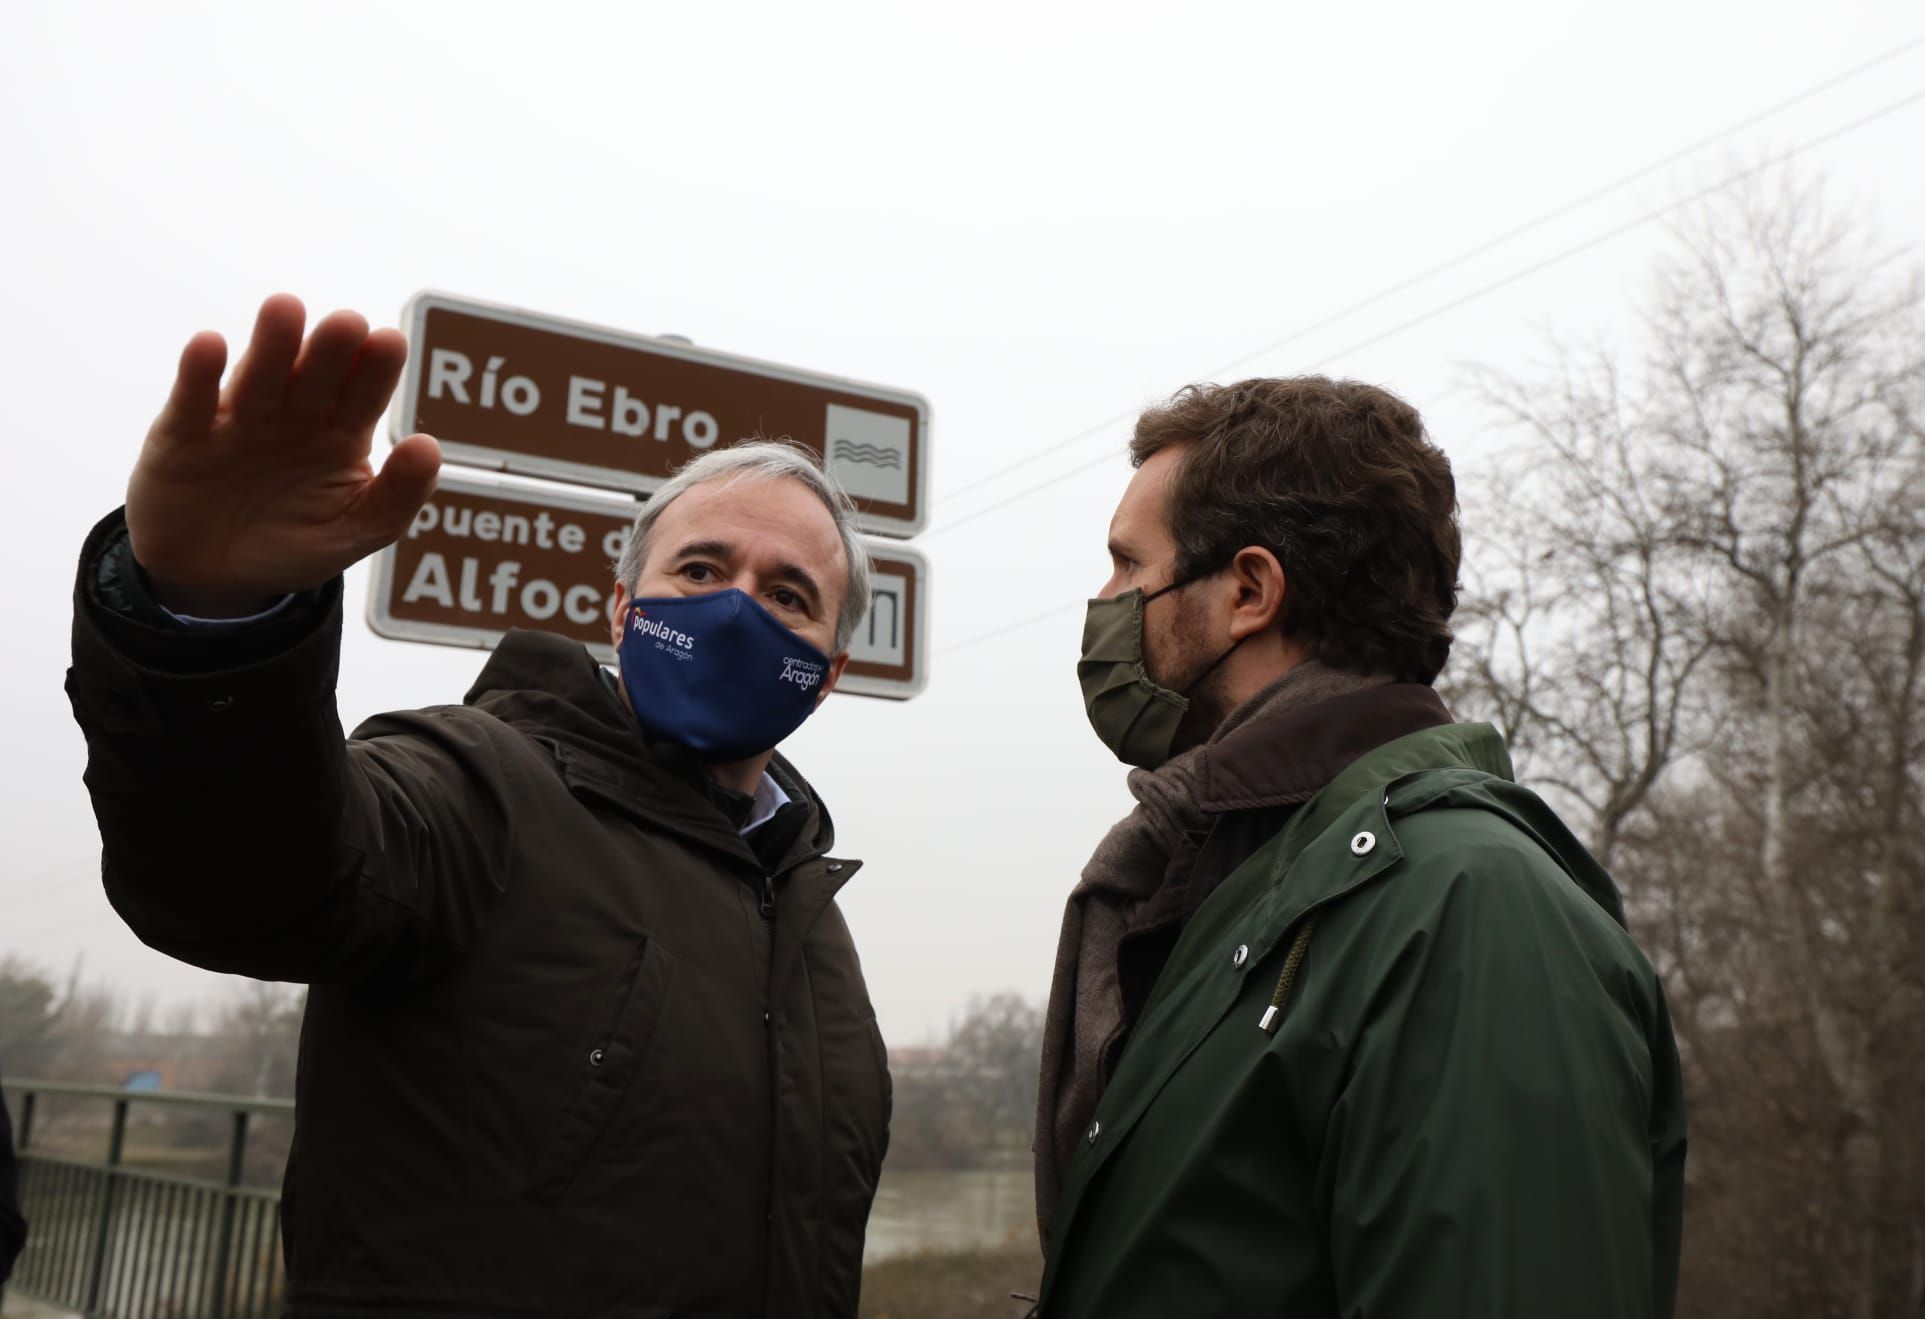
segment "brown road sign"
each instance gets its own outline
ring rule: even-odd
[[[929,637],[928,612],[929,570],[926,558],[918,551],[902,545],[871,540],[872,583],[870,608],[851,642],[851,659],[836,690],[868,695],[906,699],[922,691],[927,682]]]
[[[607,624],[613,595],[613,569],[639,505],[634,502],[459,475],[444,468],[438,489],[401,540],[375,557],[368,609],[369,626],[385,638],[490,649],[510,627],[544,630],[582,642],[604,664],[614,662]],[[921,553],[890,541],[870,540],[874,579],[870,613],[859,626],[838,691],[897,699],[912,697],[927,684],[928,567]]]
[[[402,317],[411,343],[410,363],[390,422],[395,440],[420,430],[436,436],[453,462],[640,493],[651,492],[695,455],[753,436],[788,437],[816,452],[856,502],[866,531],[893,537],[912,536],[925,526],[929,477],[929,405],[921,395],[428,291],[411,299]]]

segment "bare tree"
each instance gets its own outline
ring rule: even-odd
[[[1709,207],[1681,234],[1687,256],[1669,272],[1656,323],[1663,378],[1677,404],[1658,481],[1685,548],[1698,552],[1738,602],[1718,637],[1731,680],[1759,703],[1765,754],[1759,896],[1786,954],[1820,1058],[1847,1117],[1843,1154],[1851,1211],[1869,1215],[1878,1199],[1883,1127],[1874,1072],[1875,1002],[1897,973],[1887,935],[1892,885],[1866,887],[1862,873],[1839,892],[1804,882],[1793,867],[1798,796],[1846,768],[1834,762],[1820,774],[1802,773],[1793,756],[1814,747],[1800,726],[1800,709],[1836,707],[1845,693],[1801,683],[1812,648],[1805,643],[1821,599],[1851,588],[1873,547],[1904,526],[1905,513],[1891,495],[1917,486],[1906,474],[1918,461],[1899,403],[1917,386],[1918,296],[1915,281],[1891,281],[1858,229],[1831,216],[1814,187],[1776,177]],[[1856,1258],[1840,1271],[1851,1315],[1870,1319],[1876,1298],[1873,1222],[1853,1234]]]
[[[38,969],[12,954],[0,960],[0,1072],[18,1079],[42,1075],[55,1052],[56,992],[50,980]]]
[[[986,997],[973,997],[965,1014],[952,1032],[948,1050],[950,1059],[961,1074],[960,1091],[986,1148],[1012,1150],[1025,1157],[1030,1147],[1037,1098],[1037,1071],[1034,1058],[1041,1052],[1043,1013],[1040,1006],[1009,990]]]
[[[225,1092],[270,1097],[289,1097],[293,1095],[306,993],[300,986],[249,980],[231,993],[217,1010],[212,1035],[218,1049],[218,1088]]]
[[[1694,676],[1713,648],[1706,621],[1710,610],[1641,471],[1655,434],[1644,399],[1629,396],[1608,354],[1562,352],[1552,381],[1526,383],[1489,370],[1478,375],[1483,398],[1504,420],[1530,437],[1526,448],[1508,456],[1482,490],[1468,598],[1459,624],[1466,643],[1452,679],[1452,697],[1491,712],[1518,758],[1530,762],[1541,781],[1579,811],[1581,828],[1594,852],[1608,865],[1667,770],[1702,746],[1708,734],[1692,705]]]
[[[1793,1258],[1809,1259],[1824,1285],[1787,1281],[1746,1312],[1835,1313],[1854,1319],[1925,1312],[1925,1221],[1918,1202],[1919,984],[1925,671],[1925,452],[1917,422],[1925,373],[1925,303],[1918,283],[1808,184],[1780,173],[1711,199],[1680,228],[1648,312],[1649,356],[1629,370],[1608,352],[1560,353],[1548,379],[1481,375],[1483,395],[1528,438],[1528,457],[1505,464],[1491,549],[1475,564],[1455,700],[1502,723],[1522,766],[1579,809],[1597,853],[1618,870],[1640,930],[1675,999],[1688,1068],[1702,1089],[1696,1157],[1745,1163],[1694,1173],[1698,1207],[1746,1217],[1746,1231],[1696,1233],[1752,1261],[1687,1258],[1687,1281],[1720,1270],[1719,1307]],[[1715,1193],[1746,1182],[1821,1209],[1822,1227],[1750,1220],[1743,1192]]]

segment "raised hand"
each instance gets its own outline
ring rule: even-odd
[[[171,396],[149,432],[128,486],[126,519],[133,552],[161,603],[177,612],[205,617],[239,616],[259,609],[285,593],[316,587],[399,537],[433,490],[441,456],[434,439],[413,434],[393,448],[377,475],[370,461],[372,433],[406,362],[406,342],[396,330],[369,331],[366,319],[350,311],[328,315],[303,342],[304,308],[292,295],[275,295],[263,304],[245,354],[223,390],[226,344],[218,333],[201,332],[184,349]]]

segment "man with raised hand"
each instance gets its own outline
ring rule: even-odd
[[[1111,578],[1089,607],[1078,677],[1094,732],[1127,765],[1137,808],[1100,843],[1067,905],[1046,1024],[1037,1134],[1038,1197],[1048,1256],[1040,1310],[1045,1319],[1338,1319],[1659,1319],[1671,1313],[1678,1268],[1684,1132],[1679,1062],[1658,978],[1631,940],[1614,883],[1540,799],[1514,783],[1503,742],[1490,725],[1454,723],[1432,687],[1450,649],[1460,553],[1453,476],[1411,406],[1371,385],[1311,377],[1190,388],[1139,418],[1130,454],[1137,470],[1110,523]]]
[[[216,334],[192,339],[118,511],[92,532],[80,557],[69,693],[85,736],[108,898],[145,943],[208,969],[310,984],[283,1214],[290,1315],[849,1316],[856,1312],[864,1228],[886,1142],[890,1091],[881,1041],[836,893],[858,864],[830,856],[832,824],[809,785],[774,749],[834,687],[868,597],[868,567],[850,504],[807,453],[784,444],[752,443],[703,455],[643,507],[612,585],[619,680],[579,646],[539,632],[508,635],[461,704],[379,716],[343,739],[334,705],[344,568],[398,538],[432,490],[440,457],[434,439],[410,435],[374,471],[370,439],[407,355],[401,336],[339,312],[304,334],[301,304],[282,296],[264,304],[245,356],[222,388],[225,348]]]

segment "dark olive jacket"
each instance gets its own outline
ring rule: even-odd
[[[1244,748],[1220,833],[1260,819],[1269,826],[1180,928],[1067,1172],[1050,1224],[1042,1319],[1235,1319],[1255,1315],[1332,1319],[1669,1319],[1679,1264],[1685,1119],[1678,1057],[1659,980],[1626,931],[1612,881],[1541,801],[1514,783],[1500,738],[1486,725],[1424,726],[1339,761],[1345,767],[1312,792],[1294,779],[1317,742],[1308,726],[1275,737],[1270,769]],[[1396,694],[1344,698],[1367,708]]]
[[[886,1144],[889,1086],[882,1042],[836,893],[859,863],[830,857],[831,822],[804,782],[779,759],[774,772],[797,802],[748,844],[673,749],[646,745],[618,692],[582,647],[539,633],[511,633],[461,705],[377,716],[343,739],[333,703],[341,621],[339,582],[267,643],[236,638],[231,666],[185,651],[158,668],[167,638],[111,605],[118,519],[107,520],[83,554],[68,689],[90,751],[86,778],[102,833],[107,896],[147,944],[208,969],[311,984],[297,1084],[297,1135],[283,1202],[292,1315],[849,1316],[856,1312],[865,1225]]]

